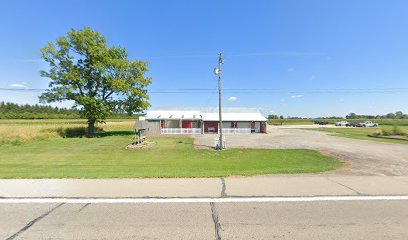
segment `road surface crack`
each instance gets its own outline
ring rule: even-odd
[[[210,204],[212,215],[213,220],[215,228],[215,240],[222,240],[220,233],[221,231],[221,225],[219,221],[219,217],[216,209],[215,204],[216,203],[212,202]]]
[[[81,207],[78,211],[79,212],[80,212],[85,208],[91,204],[92,203],[87,203]]]
[[[363,194],[356,190],[346,185],[336,181],[328,177],[326,177],[326,179],[332,182],[342,186],[352,191],[353,191],[358,195],[363,195]]]
[[[226,190],[226,186],[225,179],[223,178],[221,178],[222,188],[221,193],[221,197],[227,197]]]
[[[31,221],[17,232],[15,233],[11,236],[6,239],[7,240],[12,240],[19,236],[19,235],[27,230],[34,225],[34,224],[42,219],[58,208],[65,204],[66,203],[62,203],[58,205],[40,216]]]

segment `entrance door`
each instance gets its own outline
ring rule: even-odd
[[[255,122],[255,131],[256,133],[260,133],[260,125],[261,127],[260,122]]]
[[[198,122],[194,121],[192,123],[192,128],[198,128]]]

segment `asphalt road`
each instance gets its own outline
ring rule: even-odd
[[[0,239],[7,239],[246,239],[396,239],[408,239],[408,202],[403,200],[377,201],[317,201],[313,202],[217,203],[150,203],[128,204],[70,204],[66,203],[38,204],[0,204]]]

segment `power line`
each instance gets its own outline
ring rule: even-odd
[[[342,93],[346,94],[375,93],[408,93],[408,88],[401,88],[395,87],[393,88],[327,88],[319,89],[301,90],[279,89],[269,89],[267,88],[263,89],[249,88],[227,88],[223,89],[223,92],[228,93],[242,93],[246,94],[255,93],[263,94],[272,93],[278,93],[301,94],[331,94]],[[219,89],[213,88],[173,88],[171,89],[155,89],[147,91],[153,94],[202,94],[217,93]],[[16,92],[23,91],[21,92],[34,91],[45,91],[48,89],[34,88],[0,88],[0,91],[12,91]]]

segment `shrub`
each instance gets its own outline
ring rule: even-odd
[[[81,138],[87,135],[87,128],[85,127],[69,127],[67,128],[59,128],[56,130],[59,135],[64,138],[73,138],[77,137]],[[95,127],[95,132],[103,132],[103,129],[99,127]]]
[[[59,135],[64,138],[82,137],[86,135],[86,128],[84,127],[70,127],[68,128],[59,128],[56,130]]]
[[[406,136],[408,134],[406,133],[402,130],[401,129],[401,128],[396,125],[395,124],[391,130],[382,129],[381,135],[385,136],[398,135]]]

